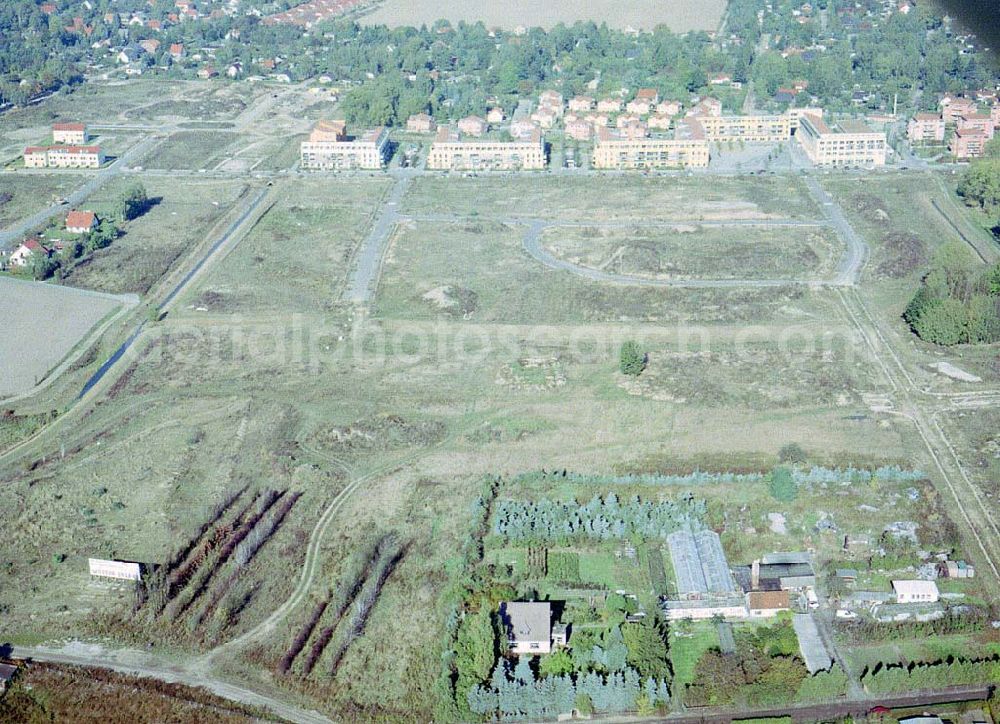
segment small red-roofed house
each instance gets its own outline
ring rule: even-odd
[[[66,229],[68,233],[81,234],[88,233],[97,227],[97,218],[95,213],[91,211],[72,210],[68,214],[66,220]]]

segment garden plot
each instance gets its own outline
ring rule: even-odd
[[[49,284],[30,282],[0,277],[0,306],[6,318],[5,332],[0,339],[0,360],[4,373],[0,381],[0,397],[11,396],[25,391],[42,381],[96,324],[123,304],[123,300],[106,295],[90,293]]]

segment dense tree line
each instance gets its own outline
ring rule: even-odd
[[[709,75],[726,72],[736,81],[754,80],[759,98],[800,77],[809,81],[809,91],[827,105],[847,107],[854,86],[874,91],[870,106],[890,105],[897,94],[904,110],[918,99],[922,105],[936,104],[936,93],[982,88],[996,73],[985,54],[963,51],[930,8],[922,4],[907,15],[897,13],[869,25],[845,27],[838,10],[854,6],[854,0],[833,0],[827,4],[826,22],[799,23],[793,12],[801,3],[782,0],[767,11],[763,0],[730,0],[724,34],[715,40],[702,31],[678,35],[661,26],[637,35],[587,21],[524,33],[491,32],[481,23],[451,25],[443,21],[418,28],[370,27],[345,19],[327,21],[307,31],[293,25],[265,25],[258,16],[242,14],[164,25],[162,32],[138,25],[107,24],[104,13],[140,11],[148,18],[164,21],[176,8],[171,0],[91,0],[90,9],[77,5],[46,17],[33,0],[11,0],[0,9],[0,98],[21,103],[40,92],[80,80],[79,68],[106,52],[90,44],[108,39],[115,48],[150,37],[161,40],[161,48],[142,62],[170,69],[169,43],[180,42],[192,47],[212,47],[217,66],[240,61],[246,73],[269,74],[261,60],[282,58],[279,71],[298,81],[322,74],[355,84],[344,102],[349,121],[363,125],[400,124],[412,113],[426,111],[442,119],[483,112],[487,105],[498,104],[510,112],[519,98],[547,87],[559,87],[567,96],[583,92],[607,94],[643,86],[656,87],[663,97],[685,100],[693,93],[717,92],[731,111],[739,108],[743,93],[706,85]],[[89,35],[65,30],[77,15],[87,24]],[[782,50],[822,45],[813,55],[794,53],[782,58]],[[766,31],[775,43],[770,50],[758,52],[761,33]]]
[[[945,660],[904,664],[878,665],[870,671],[866,671],[861,678],[862,683],[869,692],[877,694],[914,691],[924,689],[934,689],[963,684],[1000,685],[1000,656],[995,655],[989,658],[975,659],[950,657]]]
[[[990,220],[994,235],[1000,236],[1000,136],[987,143],[985,150],[984,157],[973,162],[963,175],[958,186],[958,192],[965,200],[967,205],[975,207],[984,212]]]
[[[1000,341],[1000,263],[986,268],[975,263],[964,246],[954,243],[942,247],[935,256],[931,269],[924,277],[918,290],[904,311],[903,318],[920,338],[935,344],[947,346],[965,343],[989,343]]]
[[[636,535],[646,538],[662,538],[689,523],[700,521],[705,512],[705,501],[686,494],[677,500],[655,502],[643,501],[637,495],[622,504],[613,492],[603,498],[596,495],[583,506],[574,501],[554,501],[544,498],[535,501],[507,499],[497,501],[493,517],[493,532],[513,541],[567,541],[580,538],[595,540],[623,539]]]
[[[953,610],[943,617],[929,621],[911,621],[898,623],[864,619],[840,624],[839,631],[850,641],[860,644],[870,644],[874,642],[900,640],[925,639],[948,635],[967,634],[982,630],[988,622],[989,617],[986,611],[978,607],[969,606],[957,611]]]
[[[585,714],[596,712],[621,712],[644,709],[648,714],[656,706],[669,704],[669,692],[665,681],[658,681],[650,676],[643,681],[636,669],[626,667],[621,671],[605,675],[594,671],[574,677],[567,674],[539,677],[532,670],[529,657],[520,657],[512,671],[508,659],[499,660],[488,683],[474,688],[468,694],[470,709],[476,714],[507,719],[532,718],[553,718],[576,709]]]

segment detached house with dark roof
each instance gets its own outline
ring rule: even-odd
[[[507,633],[510,651],[515,654],[537,655],[550,653],[554,646],[565,646],[567,642],[567,628],[563,625],[553,625],[551,621],[551,607],[549,602],[529,601],[531,602],[505,602],[500,605],[499,614]]]

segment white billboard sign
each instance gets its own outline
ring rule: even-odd
[[[93,576],[123,580],[128,580],[141,581],[140,563],[111,560],[89,558],[89,572]]]

